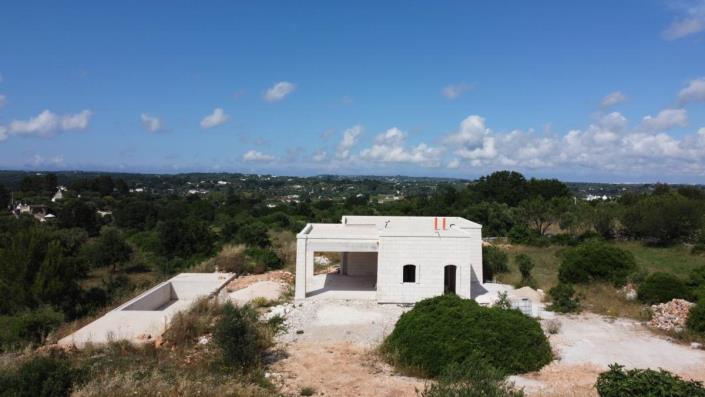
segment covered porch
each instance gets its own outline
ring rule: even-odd
[[[374,225],[314,224],[309,224],[297,236],[297,254],[295,299],[299,300],[307,298],[326,299],[353,299],[372,300],[376,299],[378,232]],[[341,254],[341,262],[338,271],[314,275],[314,258],[317,252],[337,252]]]

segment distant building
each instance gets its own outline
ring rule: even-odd
[[[55,202],[63,200],[63,193],[61,187],[59,187],[59,188],[56,193],[55,193],[51,199],[51,202]]]

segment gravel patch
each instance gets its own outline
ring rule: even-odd
[[[295,305],[288,304],[272,308],[271,313],[279,314],[285,317],[286,331],[278,336],[278,341],[285,343],[294,342],[309,342],[328,343],[349,342],[360,346],[371,347],[379,345],[382,341],[393,329],[400,315],[411,307],[391,304],[379,304],[373,301],[357,300],[307,300]]]

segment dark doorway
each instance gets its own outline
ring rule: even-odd
[[[446,294],[451,293],[456,294],[456,265],[448,265],[444,267],[444,293]]]

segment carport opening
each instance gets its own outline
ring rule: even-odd
[[[378,260],[377,252],[315,252],[314,257],[314,277],[313,284],[308,290],[307,296],[313,296],[326,294],[333,298],[340,299],[376,299],[377,272]]]

